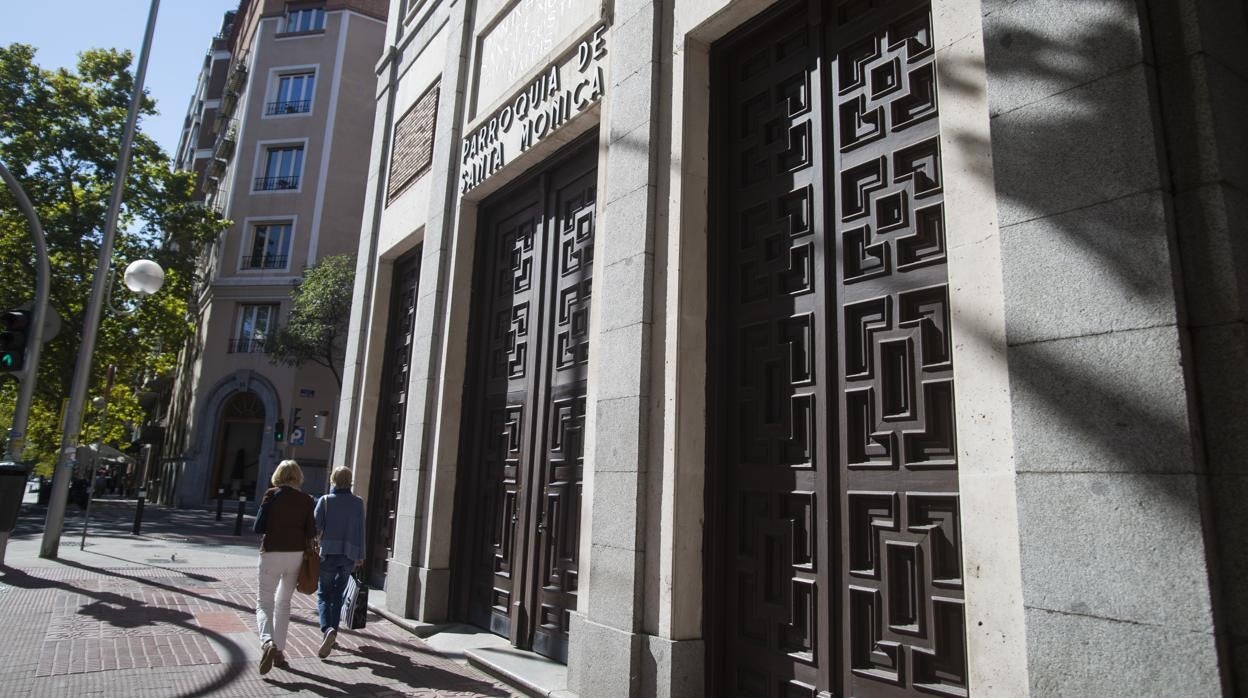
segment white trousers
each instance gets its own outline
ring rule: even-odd
[[[303,557],[303,551],[261,552],[258,567],[258,598],[256,614],[261,645],[271,640],[278,651],[284,651],[285,647],[292,599]]]

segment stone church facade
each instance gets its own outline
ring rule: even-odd
[[[531,689],[558,695],[1218,695],[1248,685],[1248,602],[1243,591],[1248,392],[1245,279],[1248,137],[1239,126],[1248,98],[1248,23],[1243,2],[930,0],[675,0],[395,0],[377,73],[376,111],[348,351],[332,461],[352,466],[369,510],[369,572],[391,616],[421,626],[433,643],[448,629],[482,638],[468,659]]]

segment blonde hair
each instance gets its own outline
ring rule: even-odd
[[[302,485],[304,479],[302,471],[297,462],[293,460],[288,459],[280,462],[270,479],[273,486],[282,486],[286,485],[298,488]]]
[[[352,484],[352,470],[344,466],[339,466],[334,468],[331,474],[331,481],[335,488],[350,488]]]

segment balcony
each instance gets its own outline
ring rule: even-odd
[[[218,138],[214,146],[214,158],[227,161],[231,158],[235,151],[237,140],[237,125],[230,125]]]
[[[269,102],[266,104],[265,115],[277,115],[306,113],[311,111],[311,100],[293,100],[291,101],[279,101]]]
[[[270,191],[293,190],[298,188],[299,184],[299,175],[287,175],[285,176],[259,177],[255,179],[253,191]]]
[[[246,83],[248,75],[248,67],[246,63],[246,52],[236,58],[227,76],[225,88],[226,92],[240,93]]]
[[[228,164],[228,160],[218,157],[214,157],[208,164],[205,171],[206,178],[212,180],[220,180],[224,174],[226,168]]]
[[[287,265],[288,255],[259,255],[255,256],[246,256],[242,257],[241,264],[242,269],[246,270],[263,269],[285,269]]]
[[[263,339],[255,337],[247,337],[245,338],[230,338],[229,341],[228,353],[264,353]]]

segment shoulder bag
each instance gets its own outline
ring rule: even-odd
[[[311,539],[307,542],[296,583],[296,590],[305,594],[315,594],[318,588],[320,573],[320,563],[318,546],[315,539]]]

